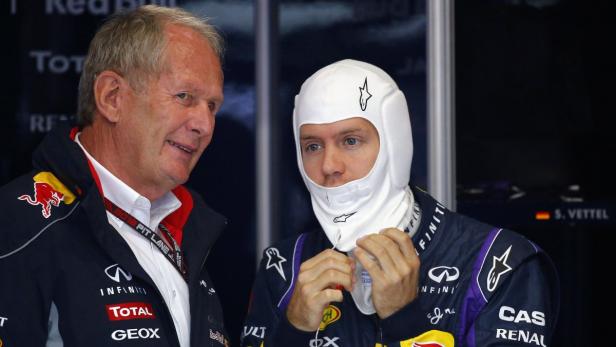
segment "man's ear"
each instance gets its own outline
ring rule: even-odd
[[[119,119],[121,113],[120,110],[124,96],[128,90],[129,86],[127,81],[121,76],[115,72],[108,70],[98,73],[94,85],[94,96],[98,113],[109,122],[116,123]]]

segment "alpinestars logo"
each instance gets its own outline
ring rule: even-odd
[[[493,265],[488,274],[487,279],[487,288],[491,293],[496,288],[501,276],[513,269],[506,263],[511,250],[512,246],[508,246],[510,247],[499,257],[493,256]]]
[[[363,87],[359,87],[360,93],[360,97],[359,102],[361,110],[364,111],[366,110],[368,101],[372,96],[373,95],[369,93],[368,88],[367,81],[367,77],[366,77],[364,82]]]
[[[279,252],[277,248],[270,248],[265,251],[268,258],[267,264],[266,266],[266,270],[272,268],[270,267],[274,267],[283,279],[286,281],[286,278],[282,267],[282,263],[286,262],[287,260],[279,254]]]
[[[131,281],[132,279],[132,274],[128,272],[123,269],[117,264],[113,264],[104,270],[106,275],[112,280],[118,283],[120,283],[122,279],[122,278],[126,281]]]
[[[353,216],[353,215],[358,212],[353,212],[351,213],[345,214],[338,216],[336,216],[333,220],[334,223],[342,223],[346,222],[349,217]]]

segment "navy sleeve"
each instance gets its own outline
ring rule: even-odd
[[[509,277],[497,290],[475,320],[466,338],[466,346],[501,346],[506,345],[529,346],[550,346],[557,319],[559,307],[559,286],[556,271],[551,261],[545,253],[540,252],[528,258],[516,267]]]
[[[37,263],[36,259],[31,259],[37,255],[25,252],[10,254],[0,254],[0,277],[3,283],[0,287],[0,346],[45,346],[47,342],[50,299],[46,294],[50,292],[46,287],[53,281],[41,282],[38,278],[45,277],[44,268],[37,268],[32,266],[32,260]]]

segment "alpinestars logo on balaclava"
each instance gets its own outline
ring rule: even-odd
[[[372,97],[372,93],[371,95],[368,90],[367,77],[366,77],[364,81],[364,83],[363,87],[359,87],[360,93],[360,97],[359,101],[361,110],[364,111],[366,110],[368,100]]]

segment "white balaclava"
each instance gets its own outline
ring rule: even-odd
[[[405,97],[391,77],[381,69],[371,64],[347,59],[329,65],[319,70],[304,82],[299,93],[295,98],[293,121],[299,170],[310,193],[314,212],[328,238],[339,251],[348,252],[356,247],[356,241],[364,235],[376,233],[385,228],[395,227],[404,230],[412,217],[413,196],[408,187],[413,150],[410,117]],[[380,146],[377,158],[370,172],[364,177],[336,187],[323,187],[309,178],[304,170],[300,137],[300,127],[305,124],[326,124],[354,117],[360,117],[369,121],[377,129]],[[368,291],[363,293],[352,293],[359,310],[367,314],[374,313]],[[364,281],[365,273],[360,280]]]

